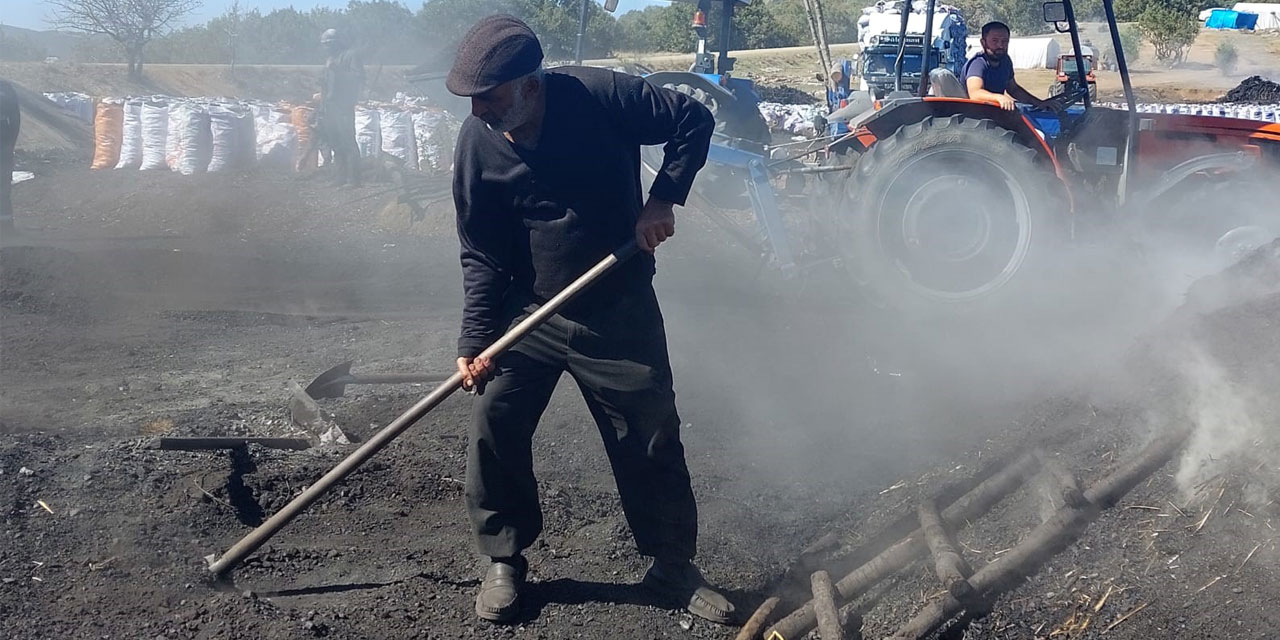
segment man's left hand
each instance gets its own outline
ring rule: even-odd
[[[636,241],[639,248],[651,254],[656,250],[657,246],[668,238],[673,236],[675,231],[675,220],[673,210],[673,203],[650,197],[646,203],[638,218],[635,230]]]

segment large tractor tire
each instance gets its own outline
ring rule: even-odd
[[[762,151],[763,145],[771,143],[771,133],[767,123],[754,105],[735,101],[723,103],[717,96],[703,89],[685,83],[667,83],[662,87],[687,95],[707,107],[715,118],[716,122],[715,131],[720,134],[749,141],[753,151]]]
[[[989,120],[953,116],[928,119],[901,127],[893,136],[875,143],[863,157],[846,185],[848,209],[839,213],[840,243],[848,265],[871,298],[884,306],[915,308],[950,313],[1004,299],[1044,269],[1052,245],[1061,238],[1063,194],[1050,169],[1037,163],[1034,151],[1016,140],[1014,134]]]

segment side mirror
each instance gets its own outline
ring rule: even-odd
[[[607,12],[613,13],[617,8],[618,4],[618,0],[605,0],[603,7]]]
[[[1065,6],[1063,2],[1046,2],[1042,4],[1043,10],[1043,18],[1045,23],[1058,23],[1067,21]]]

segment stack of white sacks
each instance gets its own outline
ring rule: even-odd
[[[1222,117],[1252,120],[1270,123],[1280,123],[1280,104],[1255,105],[1247,104],[1167,104],[1139,103],[1136,110],[1140,113],[1154,113],[1177,114]],[[772,131],[801,136],[812,137],[817,134],[813,124],[814,116],[823,110],[817,105],[797,105],[763,102],[758,105],[762,115]],[[1100,106],[1123,110],[1127,108],[1123,103],[1099,103]]]
[[[1273,123],[1280,123],[1280,104],[1267,104],[1263,105],[1222,103],[1218,104],[1202,104],[1180,103],[1176,104],[1156,103],[1136,103],[1137,113],[1153,113],[1191,115],[1235,118]],[[1127,105],[1123,103],[1103,103],[1100,105],[1115,109],[1127,110]]]
[[[154,170],[165,169],[185,175],[243,169],[256,166],[290,168],[322,165],[324,157],[309,144],[315,133],[315,109],[309,106],[218,98],[179,98],[159,95],[122,98],[104,98],[92,101],[95,144],[93,168]],[[357,141],[361,157],[373,157],[385,153],[398,159],[408,168],[428,173],[451,172],[453,148],[460,122],[449,113],[427,105],[424,99],[398,95],[392,103],[362,102],[356,109]],[[64,99],[72,109],[83,103]],[[301,157],[307,151],[314,151],[315,157]]]
[[[779,131],[794,135],[813,137],[817,133],[814,124],[815,116],[824,111],[819,106],[811,104],[805,105],[791,105],[778,103],[762,102],[758,106],[762,116],[772,131]]]

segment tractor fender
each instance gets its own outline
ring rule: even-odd
[[[737,100],[736,96],[728,89],[702,75],[689,72],[669,71],[661,71],[645,75],[644,79],[659,87],[668,84],[684,84],[707,91],[727,102]]]
[[[992,104],[963,98],[931,97],[889,102],[874,115],[863,122],[863,126],[878,139],[887,138],[904,125],[921,121],[928,117],[943,118],[958,115],[966,118],[991,120],[1001,127],[1013,132],[1018,141],[1037,152],[1037,156],[1056,164],[1056,157],[1043,138],[1036,131],[1027,118],[1018,111],[1005,111]]]
[[[1153,185],[1136,196],[1133,200],[1134,204],[1140,207],[1146,207],[1162,195],[1173,189],[1184,181],[1201,172],[1213,170],[1236,172],[1248,170],[1258,165],[1258,159],[1255,155],[1242,151],[1202,155],[1187,160],[1167,170],[1157,179]]]

